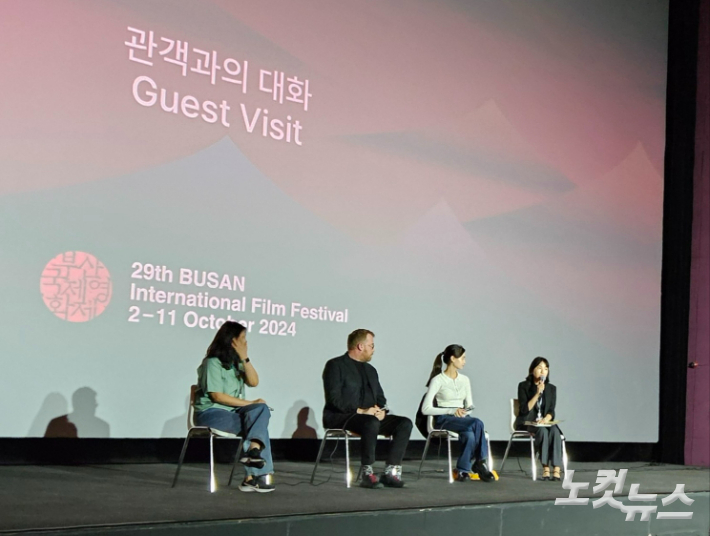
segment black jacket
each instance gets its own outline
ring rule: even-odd
[[[322,375],[325,395],[325,406],[323,412],[323,423],[326,428],[334,428],[341,427],[352,415],[356,414],[361,397],[362,378],[357,367],[361,366],[346,354],[330,359],[326,364]],[[363,364],[369,387],[377,405],[382,408],[386,406],[386,399],[380,384],[376,369],[368,363]]]
[[[516,420],[516,429],[524,426],[524,421],[535,421],[537,417],[537,409],[536,405],[529,411],[526,409],[531,397],[532,399],[537,391],[536,385],[530,381],[526,380],[518,384],[519,414]],[[543,418],[549,413],[554,420],[555,416],[556,396],[556,386],[550,383],[547,383],[544,390],[542,409],[541,413]]]

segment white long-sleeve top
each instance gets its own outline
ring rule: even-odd
[[[456,379],[452,379],[443,372],[433,378],[430,383],[422,405],[422,413],[426,415],[455,415],[456,409],[473,406],[470,382],[468,377],[460,373],[457,375]],[[438,407],[432,405],[435,397]]]

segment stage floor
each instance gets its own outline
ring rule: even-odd
[[[445,474],[434,469],[445,467],[445,460],[427,462],[421,479],[416,479],[417,462],[411,461],[404,466],[404,476],[407,486],[403,489],[366,490],[356,487],[345,489],[343,463],[337,460],[332,467],[328,462],[321,464],[315,486],[309,485],[312,463],[277,462],[276,492],[268,494],[242,493],[237,488],[237,477],[231,488],[226,487],[230,465],[217,464],[218,492],[208,493],[208,465],[204,463],[184,465],[177,488],[170,488],[176,465],[166,464],[128,464],[85,466],[0,466],[0,531],[196,521],[247,519],[282,516],[399,510],[524,502],[549,501],[569,495],[558,482],[534,482],[518,468],[530,469],[529,459],[510,458],[506,464],[506,473],[495,483],[473,482],[449,484]],[[670,494],[678,483],[685,484],[685,493],[710,491],[710,469],[681,466],[602,462],[598,463],[572,463],[569,468],[575,470],[574,481],[594,482],[599,469],[629,469],[622,495],[627,495],[631,484],[639,483],[641,493]],[[580,492],[578,496],[599,498],[600,494],[592,495],[590,490]]]

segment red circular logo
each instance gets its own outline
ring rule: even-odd
[[[112,284],[110,274],[105,265],[92,255],[84,252],[75,251],[62,253],[48,262],[42,273],[40,281],[40,290],[45,304],[59,318],[72,322],[85,322],[98,316],[106,309],[112,294]]]

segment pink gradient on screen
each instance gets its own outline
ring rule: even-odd
[[[627,237],[643,244],[660,245],[664,124],[664,101],[647,88],[666,87],[663,57],[636,64],[594,32],[529,2],[516,3],[528,34],[430,2],[414,0],[407,7],[370,0],[352,4],[311,0],[246,2],[212,1],[163,9],[192,10],[191,16],[160,16],[147,4],[12,1],[3,2],[4,17],[0,20],[0,57],[5,69],[0,81],[0,168],[3,177],[0,193],[39,190],[118,176],[184,158],[228,135],[249,160],[282,190],[313,213],[360,242],[375,245],[399,244],[426,214],[443,201],[461,224],[514,215],[537,206],[568,227],[591,226],[609,236]],[[474,237],[487,259],[581,329],[607,331],[611,340],[622,339],[621,328],[603,314],[624,296],[636,315],[627,315],[632,328],[644,332],[645,310],[658,311],[659,263],[610,264],[560,248],[505,243],[482,231]],[[183,77],[176,66],[159,61],[151,68],[127,60],[128,25],[248,61],[253,77],[246,97],[229,84],[214,84],[196,74]],[[138,105],[130,92],[135,77],[149,74],[161,87],[217,102],[226,99],[232,105],[230,128]],[[273,116],[291,114],[304,124],[302,147],[245,133],[238,103],[269,109]],[[290,104],[279,105],[258,89],[258,68],[277,69],[309,79],[313,95],[308,112]],[[527,183],[511,172],[503,179],[475,159],[481,155],[560,178],[549,187]],[[448,151],[475,164],[454,166],[435,155]]]
[[[567,217],[580,221],[597,222],[622,234],[629,234],[646,243],[660,243],[661,239],[663,180],[651,163],[645,150],[641,144],[637,144],[625,159],[615,168],[602,176],[598,180],[576,190],[565,196],[557,209]]]
[[[344,9],[340,3],[305,2],[203,3],[254,32],[228,36],[175,27],[168,16],[159,22],[121,4],[8,2],[4,7],[13,15],[0,21],[4,56],[12,54],[12,43],[26,43],[21,60],[2,57],[11,68],[0,84],[4,96],[1,155],[9,168],[2,186],[7,191],[41,188],[114,176],[190,154],[229,134],[249,158],[295,200],[337,225],[346,227],[356,211],[348,200],[362,201],[366,197],[347,187],[356,181],[364,192],[376,184],[381,194],[372,203],[370,216],[378,233],[363,229],[364,239],[390,234],[392,238],[421,214],[423,197],[429,196],[432,180],[446,182],[447,199],[465,198],[477,172],[462,176],[436,165],[424,167],[425,172],[406,174],[410,195],[402,195],[402,182],[386,180],[391,176],[390,155],[380,159],[355,143],[338,141],[338,137],[393,132],[416,132],[463,147],[486,148],[484,127],[466,121],[493,100],[519,141],[509,154],[523,153],[525,160],[541,162],[566,175],[571,182],[583,186],[614,167],[640,142],[647,148],[652,165],[660,171],[663,133],[663,103],[641,95],[638,88],[655,79],[662,82],[663,70],[652,71],[627,63],[593,34],[532,9],[521,14],[548,31],[549,42],[544,47],[496,25],[418,1],[404,10],[373,1],[360,3],[357,10]],[[150,69],[126,60],[129,24],[250,59],[254,67],[271,65],[309,77],[314,95],[310,111],[301,113],[305,140],[312,150],[332,156],[314,159],[307,151],[244,133],[233,89],[205,84],[201,76],[181,76],[176,67],[159,61]],[[132,80],[140,74],[150,74],[168,88],[217,101],[228,97],[232,103],[232,123],[229,129],[138,106],[129,94]],[[491,184],[478,207],[456,207],[463,221],[541,201],[544,196],[514,191],[503,183],[498,193]],[[248,95],[251,105],[269,106],[265,95]],[[263,51],[258,38],[272,42],[277,57]],[[577,58],[594,56],[596,60],[580,66]],[[323,206],[336,204],[339,212]]]
[[[619,165],[597,181],[542,204],[541,208],[560,230],[590,229],[609,237],[620,237],[653,252],[652,258],[633,258],[624,250],[599,258],[600,251],[589,251],[555,240],[537,243],[518,242],[514,244],[487,235],[485,231],[477,233],[477,238],[494,263],[514,281],[536,295],[540,301],[556,311],[578,330],[603,340],[617,351],[633,354],[633,349],[623,346],[634,340],[651,340],[657,336],[660,293],[659,284],[662,207],[662,181],[639,143]],[[527,223],[535,225],[538,216],[530,216]]]

